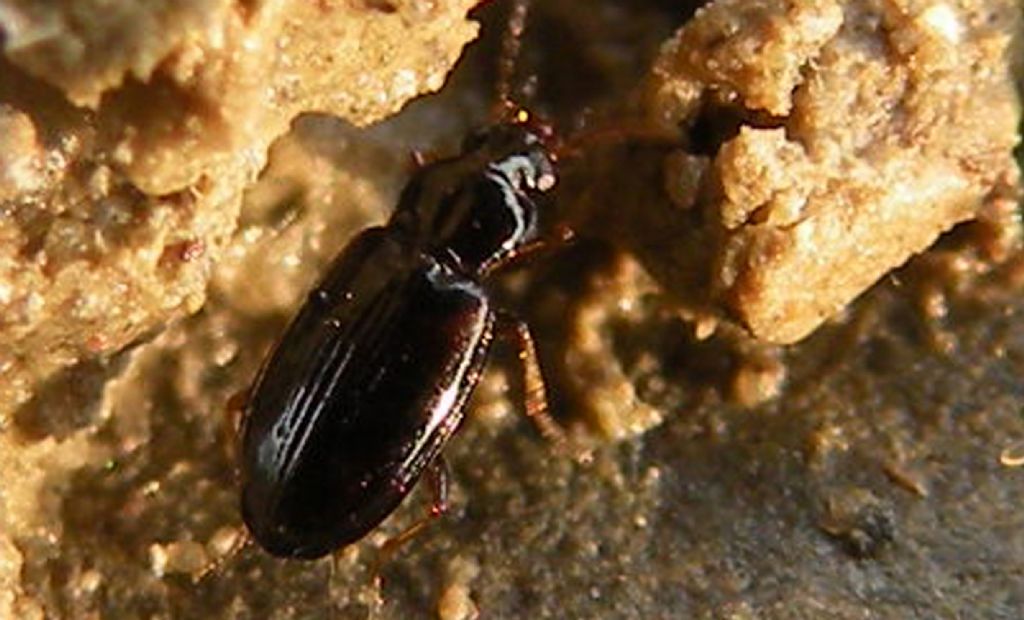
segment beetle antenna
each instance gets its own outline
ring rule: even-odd
[[[498,69],[498,80],[497,84],[495,118],[508,118],[514,115],[517,107],[511,96],[511,86],[514,76],[516,65],[520,55],[522,38],[530,5],[532,0],[512,0],[512,6],[503,38]]]
[[[562,141],[555,147],[553,154],[556,159],[562,159],[582,156],[584,150],[590,147],[603,145],[612,146],[626,142],[632,142],[655,146],[659,145],[669,147],[681,145],[681,139],[677,132],[671,129],[654,125],[639,120],[631,122],[623,122],[586,129],[577,132]]]

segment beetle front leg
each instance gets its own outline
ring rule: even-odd
[[[508,269],[520,265],[542,253],[556,251],[573,242],[575,238],[575,230],[562,223],[555,225],[553,233],[549,236],[534,239],[523,244],[487,267],[487,273]]]

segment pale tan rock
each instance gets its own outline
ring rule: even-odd
[[[30,191],[42,186],[46,180],[43,176],[43,150],[31,120],[24,114],[5,106],[0,106],[0,200],[12,197],[21,192]]]
[[[783,343],[799,340],[820,323],[836,313],[890,269],[928,247],[938,235],[956,223],[974,216],[982,192],[953,165],[941,166],[913,156],[894,153],[886,160],[850,165],[845,177],[829,179],[795,200],[803,204],[799,214],[785,213],[789,221],[773,222],[776,207],[771,200],[763,206],[770,211],[766,223],[748,223],[729,236],[722,249],[722,260],[718,275],[728,301],[758,338]],[[783,181],[782,193],[789,189]],[[783,203],[794,201],[790,196]]]
[[[627,371],[614,355],[614,334],[609,326],[619,322],[642,321],[650,312],[642,304],[643,297],[655,289],[654,284],[638,263],[625,255],[617,256],[607,273],[600,274],[589,283],[588,293],[580,299],[570,315],[573,345],[566,350],[564,361],[573,388],[577,393],[592,423],[605,438],[617,440],[639,435],[660,424],[664,418],[664,414],[641,399]]]
[[[840,0],[719,0],[701,9],[664,47],[652,70],[650,108],[666,119],[677,119],[693,112],[706,88],[714,89],[722,99],[739,102],[747,108],[764,110],[774,115],[783,115],[791,111],[791,91],[802,82],[801,70],[835,34],[842,23],[843,18]]]
[[[939,235],[1018,191],[1019,173],[1012,157],[1021,111],[1012,76],[1021,8],[1011,0],[902,0],[896,1],[758,0],[740,3],[722,0],[707,5],[664,48],[647,87],[648,116],[661,123],[686,123],[705,113],[714,115],[714,106],[737,106],[742,115],[738,135],[725,137],[710,163],[714,173],[703,177],[713,190],[701,192],[716,256],[710,279],[722,306],[761,340],[786,344],[802,339],[892,269],[932,244]]]

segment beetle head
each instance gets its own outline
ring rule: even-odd
[[[464,143],[462,153],[456,157],[434,163],[420,170],[406,188],[391,223],[413,237],[412,244],[461,272],[478,276],[501,264],[525,244],[538,237],[537,199],[556,184],[554,160],[548,147],[550,134],[521,115],[516,122],[501,123],[470,135]]]

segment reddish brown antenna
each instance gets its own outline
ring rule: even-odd
[[[582,156],[586,148],[604,145],[613,145],[629,142],[636,142],[651,146],[659,146],[672,147],[681,145],[680,138],[676,131],[668,128],[653,125],[640,119],[629,121],[621,121],[592,128],[582,129],[557,143],[553,152],[556,159],[563,159]]]
[[[498,68],[498,77],[495,108],[493,116],[497,119],[508,119],[516,114],[518,107],[511,97],[511,85],[520,53],[522,37],[525,27],[527,15],[529,11],[531,0],[512,0],[512,5],[502,41],[500,60]]]
[[[609,145],[634,140],[647,144],[671,146],[678,145],[681,140],[675,131],[659,127],[653,127],[639,119],[633,122],[618,121],[613,124],[580,130],[566,138],[560,138],[555,135],[551,126],[535,117],[513,99],[512,92],[516,69],[521,54],[522,40],[532,0],[508,0],[511,4],[501,45],[496,86],[496,100],[491,114],[492,122],[499,123],[508,122],[533,125],[539,135],[543,136],[555,159],[579,157],[588,145]]]

